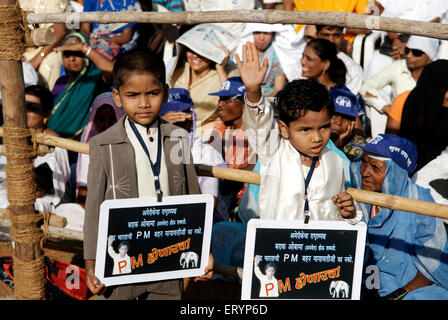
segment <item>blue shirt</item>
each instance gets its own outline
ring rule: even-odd
[[[170,11],[173,12],[177,12],[184,11],[183,4],[184,3],[180,0],[153,0],[152,3],[154,4],[158,4],[164,7]]]

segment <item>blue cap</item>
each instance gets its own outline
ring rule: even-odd
[[[245,94],[246,90],[245,86],[241,78],[242,77],[230,77],[224,82],[222,84],[219,92],[209,93],[209,95],[215,96],[226,97],[241,96]]]
[[[412,142],[405,138],[390,134],[379,134],[364,146],[358,145],[365,153],[371,154],[392,159],[397,165],[404,169],[410,174],[414,172],[417,166],[417,157],[418,155],[416,147]]]
[[[162,109],[160,113],[162,115],[167,113],[170,111],[184,111],[191,108],[193,106],[193,102],[190,96],[189,91],[183,88],[170,88],[169,93],[168,101],[162,105]]]
[[[341,114],[353,117],[358,117],[359,113],[357,109],[358,102],[356,97],[347,87],[343,86],[344,87],[339,87],[330,89],[329,91],[333,99],[335,107],[335,112]]]

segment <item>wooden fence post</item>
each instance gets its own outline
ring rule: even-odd
[[[8,208],[11,224],[11,237],[14,241],[14,298],[18,300],[41,300],[45,298],[46,277],[42,244],[43,235],[42,231],[38,226],[40,219],[34,210],[35,190],[33,155],[29,131],[27,127],[24,94],[24,85],[22,65],[21,59],[25,45],[25,34],[22,19],[22,14],[17,0],[0,0],[0,80],[2,95],[2,110],[4,122],[3,126],[4,134],[3,139],[7,160],[5,168],[6,174],[8,200],[10,204]]]

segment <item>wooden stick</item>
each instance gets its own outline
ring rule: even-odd
[[[259,173],[253,172],[251,171],[234,169],[222,167],[211,166],[199,164],[196,164],[195,166],[197,174],[200,176],[207,176],[236,181],[241,182],[245,182],[253,184],[260,184],[260,177]]]
[[[369,204],[376,205],[394,210],[406,211],[446,219],[448,219],[448,206],[446,205],[430,202],[411,199],[394,195],[368,191],[352,188],[348,188],[347,191],[356,201]]]
[[[351,194],[354,200],[359,202],[377,205],[391,209],[396,210],[412,212],[441,218],[448,219],[448,206],[440,204],[418,200],[408,199],[408,198],[368,191],[348,187],[347,192]],[[259,173],[243,170],[233,169],[221,167],[216,167],[200,164],[195,165],[198,176],[207,176],[259,185],[260,183],[260,177]],[[46,134],[41,133],[36,136],[36,142],[51,146],[58,146],[76,152],[80,152],[86,154],[90,153],[88,144],[83,143],[64,138],[56,137]],[[2,128],[0,128],[0,137],[3,133]]]
[[[42,133],[40,133],[35,136],[36,142],[46,145],[50,146],[63,148],[72,151],[87,154],[89,153],[89,144],[83,143],[73,140],[54,136]]]
[[[347,188],[347,192],[352,196],[355,201],[376,205],[395,210],[405,211],[447,219],[448,219],[448,206],[436,203],[425,201],[411,199],[394,195],[380,193],[351,188]],[[198,175],[214,177],[232,180],[254,184],[260,184],[260,175],[257,173],[249,171],[232,169],[202,165],[196,165]]]
[[[53,226],[61,228],[63,228],[65,227],[67,223],[67,219],[65,217],[59,216],[54,213],[50,213],[49,224],[49,226]],[[9,216],[6,210],[4,209],[0,209],[0,219],[9,219]]]
[[[55,36],[51,29],[52,28],[39,28],[31,30],[31,39],[36,46],[46,46],[52,44],[55,40]]]
[[[55,238],[61,240],[74,240],[83,241],[83,232],[81,231],[74,230],[50,225],[49,228],[50,237]],[[6,219],[0,218],[0,227],[6,228],[9,229],[11,225],[10,219]],[[13,240],[8,237],[9,239],[7,240]],[[40,228],[43,229],[43,226]]]
[[[37,143],[49,146],[63,148],[72,151],[87,154],[89,153],[89,144],[79,142],[71,139],[63,138],[43,133],[39,133],[35,135],[35,139]],[[3,137],[3,129],[4,128],[0,127],[0,136]]]
[[[71,13],[49,13],[43,14],[31,13],[27,15],[27,22],[32,24],[47,23],[75,23],[87,22],[110,23],[118,22],[127,23],[133,22],[140,23],[169,23],[184,24],[217,23],[249,22],[273,24],[279,23],[286,24],[308,24],[312,25],[321,24],[351,28],[387,31],[417,35],[441,39],[448,39],[448,25],[437,23],[425,22],[369,15],[341,12],[317,11],[260,10],[231,10],[229,11],[218,11],[196,12],[191,11],[175,12],[93,12]]]

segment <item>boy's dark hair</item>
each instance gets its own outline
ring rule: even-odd
[[[122,248],[120,247],[125,246],[129,249],[129,242],[125,241],[123,241],[119,243],[118,248]]]
[[[48,89],[41,85],[30,85],[25,88],[25,94],[29,94],[37,97],[40,99],[43,110],[45,114],[47,114],[52,110],[53,106],[53,96],[51,92]]]
[[[163,59],[156,53],[149,50],[133,49],[119,56],[113,68],[113,83],[117,90],[123,85],[125,79],[130,73],[135,72],[140,74],[145,73],[150,73],[159,81],[164,85],[166,82],[165,65]]]
[[[270,267],[274,268],[274,272],[278,271],[277,270],[277,265],[274,263],[267,263],[265,267],[265,271],[266,270]]]
[[[289,123],[302,117],[309,111],[319,112],[325,108],[331,117],[334,113],[334,105],[333,100],[325,86],[313,79],[300,79],[287,83],[284,87],[277,95],[275,102],[276,107],[279,113],[279,119],[288,125]]]
[[[339,85],[345,85],[346,79],[346,74],[347,70],[345,65],[343,61],[337,57],[338,52],[336,45],[327,39],[318,38],[310,41],[306,46],[313,49],[315,54],[322,60],[327,60],[331,63],[328,71],[330,79]]]

